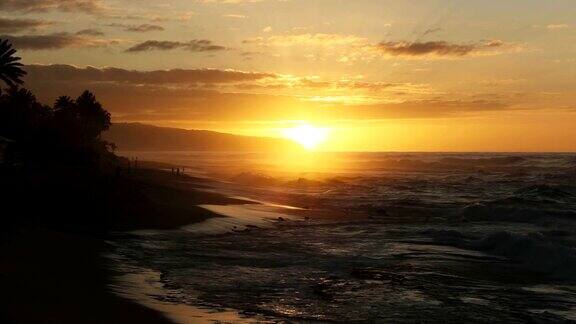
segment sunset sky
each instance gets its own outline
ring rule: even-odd
[[[282,136],[284,130],[304,123],[331,130],[321,148],[325,150],[414,151],[576,151],[576,0],[183,0],[161,1],[127,0],[0,0],[0,38],[9,38],[19,50],[29,73],[26,83],[45,103],[52,103],[59,94],[78,95],[84,88],[93,90],[113,116],[115,122],[134,121],[164,126],[208,129],[249,135]]]

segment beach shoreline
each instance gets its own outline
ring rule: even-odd
[[[107,242],[109,234],[100,230],[88,233],[66,229],[60,229],[49,226],[29,226],[7,235],[0,247],[0,281],[3,291],[0,319],[3,323],[173,323],[165,315],[111,291],[110,285],[118,274],[114,271],[105,255],[115,248]],[[147,229],[165,230],[177,228],[220,216],[197,205],[202,204],[229,204],[241,202],[240,200],[200,190],[206,185],[204,180],[182,175],[176,176],[164,170],[150,168],[131,171],[130,175],[124,175],[121,186],[137,189],[139,194],[146,198],[138,207],[139,201],[120,206],[117,212],[122,217],[116,217],[109,230],[116,233]]]
[[[289,187],[284,191],[221,178],[196,177],[171,171],[172,166],[141,162],[141,168],[125,169],[112,186],[96,187],[114,189],[113,212],[106,232],[81,232],[42,226],[21,231],[0,249],[0,282],[6,287],[0,320],[7,323],[175,323],[241,322],[311,318],[316,315],[333,318],[321,309],[307,313],[308,300],[325,303],[355,287],[363,288],[368,304],[374,288],[368,282],[380,282],[380,292],[374,298],[386,295],[409,298],[414,290],[420,294],[406,304],[427,307],[440,300],[463,313],[435,310],[436,321],[453,318],[481,318],[486,311],[497,319],[502,314],[485,309],[475,314],[476,301],[485,302],[479,281],[486,281],[496,292],[489,296],[504,302],[535,287],[555,289],[558,299],[573,294],[557,280],[572,270],[555,271],[557,266],[572,262],[570,229],[558,230],[567,221],[562,213],[558,224],[540,224],[537,217],[510,224],[502,204],[512,210],[526,211],[524,201],[532,202],[541,215],[570,208],[573,194],[562,186],[533,186],[518,180],[519,189],[508,189],[512,196],[523,198],[518,205],[510,205],[511,199],[489,201],[465,209],[443,208],[444,213],[436,212],[434,201],[424,205],[392,195],[392,204],[372,209],[337,203],[341,197],[331,193],[325,198],[306,187]],[[530,302],[520,303],[526,313],[509,312],[505,314],[512,320],[528,316],[556,320],[570,317],[562,303],[551,302],[545,294],[529,292],[534,299],[548,307],[533,314]],[[265,304],[271,286],[289,301],[295,288],[305,298],[293,307],[304,309],[301,316],[282,312],[291,303]],[[445,296],[457,296],[460,292],[451,285],[450,276],[465,278],[471,293],[458,301],[445,300]],[[390,302],[375,300],[387,310],[373,316],[392,316],[400,306],[393,297]],[[532,261],[531,254],[548,254],[551,250],[557,256],[543,267]],[[556,204],[537,204],[541,196],[555,198]],[[336,184],[327,180],[318,188],[322,192]],[[499,210],[498,218],[479,219],[473,215],[491,216]],[[517,242],[523,242],[519,254],[528,258],[517,258]],[[353,319],[371,318],[359,313],[350,315]],[[437,284],[435,273],[441,275],[439,294]],[[290,289],[284,294],[284,280],[290,284]],[[402,280],[388,282],[388,275]],[[413,269],[427,270],[414,276]],[[299,196],[296,188],[307,194]],[[484,264],[480,271],[474,264]],[[437,176],[428,182],[436,184]]]
[[[120,297],[109,290],[108,285],[112,275],[102,254],[111,248],[101,239],[47,230],[27,230],[10,242],[8,246],[4,246],[1,265],[2,273],[0,280],[3,288],[2,313],[2,323],[167,323],[173,323],[162,314],[130,300]]]

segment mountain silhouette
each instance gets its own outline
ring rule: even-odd
[[[190,130],[155,126],[138,123],[116,123],[107,132],[103,133],[103,138],[107,141],[115,143],[118,149],[122,151],[265,151],[274,151],[303,150],[299,145],[288,140],[273,138],[244,136],[201,130]]]

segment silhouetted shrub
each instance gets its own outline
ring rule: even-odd
[[[103,159],[109,159],[113,157],[109,150],[112,145],[100,139],[102,131],[107,130],[111,124],[110,114],[106,111],[91,92],[86,91],[74,101],[69,97],[59,97],[52,108],[38,102],[36,98],[29,90],[13,87],[0,94],[0,136],[13,141],[21,163],[53,163],[69,165],[97,166]]]

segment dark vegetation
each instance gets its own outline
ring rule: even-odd
[[[23,83],[22,77],[27,74],[22,68],[23,64],[19,62],[21,58],[14,55],[16,51],[7,40],[0,40],[0,79],[9,86],[12,87]]]
[[[58,98],[53,106],[47,106],[38,102],[36,98],[30,91],[23,88],[12,87],[0,94],[0,135],[6,143],[3,156],[3,164],[8,165],[17,164],[27,168],[47,164],[51,165],[87,167],[98,168],[107,163],[113,163],[116,157],[108,150],[113,145],[100,139],[100,134],[111,126],[111,116],[88,90],[74,100],[66,96]]]
[[[102,265],[108,263],[99,255],[114,248],[103,240],[111,231],[150,228],[174,228],[215,216],[195,205],[202,203],[228,203],[231,199],[215,194],[201,193],[196,188],[203,185],[199,180],[180,175],[176,178],[168,172],[155,169],[136,168],[130,161],[114,154],[115,145],[102,139],[102,133],[111,127],[111,117],[92,92],[86,91],[76,98],[61,96],[50,106],[39,102],[32,92],[22,87],[25,71],[14,49],[5,41],[0,40],[0,286],[4,289],[0,301],[0,323],[170,323],[162,315],[130,301],[114,296],[107,286],[112,271]]]
[[[113,172],[122,165],[122,160],[112,153],[113,144],[101,140],[101,133],[111,126],[111,117],[91,92],[86,91],[75,99],[65,96],[58,98],[52,106],[40,103],[31,91],[20,87],[23,83],[22,78],[26,73],[10,45],[5,41],[0,41],[0,79],[9,87],[0,90],[0,178],[2,182],[0,193],[2,204],[2,230],[6,232],[25,226],[53,226],[97,231],[104,228],[108,222],[105,211],[113,202],[107,197],[117,192],[111,190]]]
[[[118,221],[114,219],[138,194],[131,190],[131,180],[118,177],[118,170],[126,163],[110,151],[113,145],[102,140],[100,134],[111,126],[110,115],[88,90],[74,100],[65,96],[58,98],[53,106],[44,105],[29,91],[20,87],[23,83],[22,77],[26,74],[15,51],[8,42],[0,40],[0,79],[9,88],[0,90],[0,285],[4,289],[0,301],[0,323],[110,323],[114,322],[169,323],[162,315],[137,304],[114,296],[107,288],[109,272],[102,264],[100,253],[110,248],[96,237],[113,228]]]
[[[111,127],[111,117],[92,92],[86,91],[75,99],[65,96],[57,98],[51,107],[39,102],[33,93],[22,87],[25,72],[9,43],[0,41],[0,79],[8,86],[0,91],[0,234],[12,234],[24,229],[39,228],[78,233],[104,235],[111,230],[147,228],[173,228],[209,217],[208,213],[188,202],[198,200],[199,193],[192,188],[176,188],[168,173],[156,170],[136,170],[127,159],[114,155],[115,145],[102,139],[102,133]],[[214,202],[224,197],[203,197]],[[183,177],[177,181],[186,182]]]

